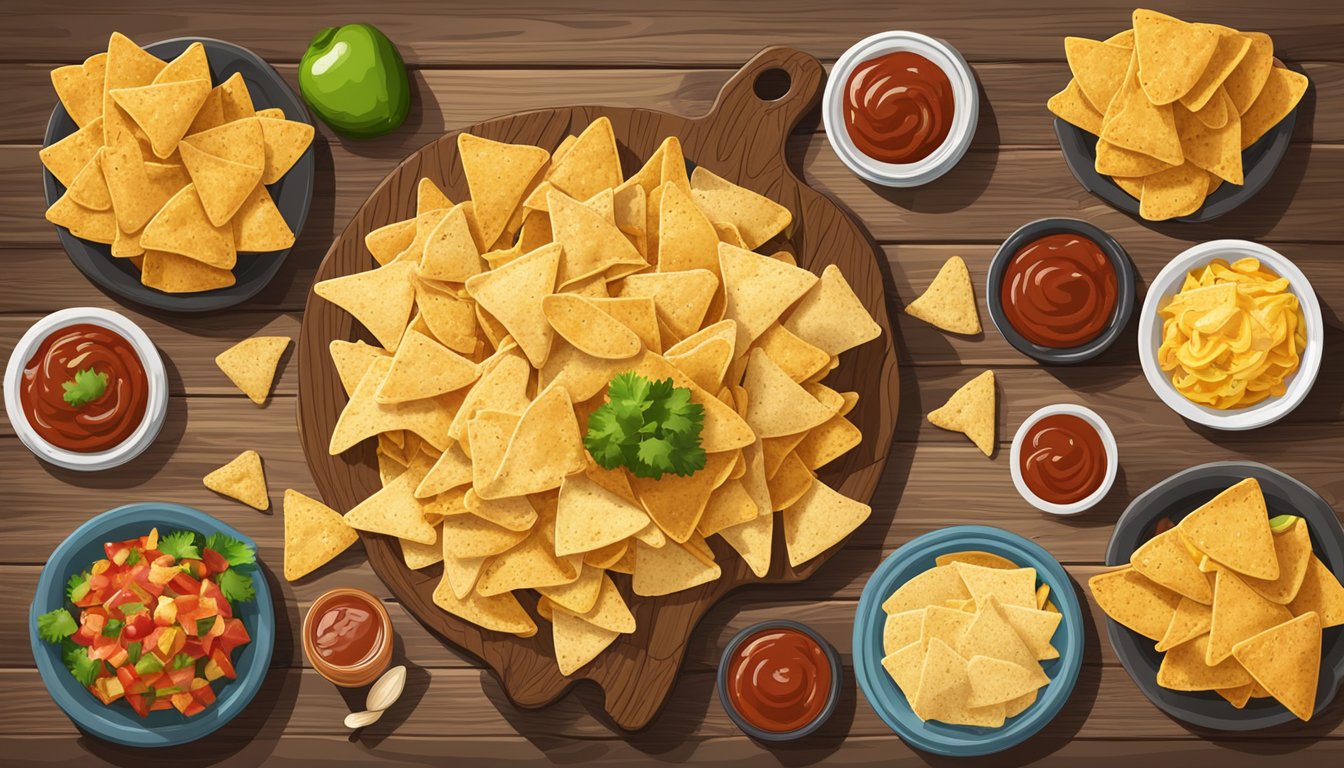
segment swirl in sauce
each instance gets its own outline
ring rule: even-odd
[[[847,132],[857,148],[866,155],[878,161],[896,164],[914,163],[927,157],[943,144],[949,133],[954,113],[954,97],[951,84],[943,70],[925,57],[905,50],[888,54],[860,63],[847,80],[844,95],[843,114]]]

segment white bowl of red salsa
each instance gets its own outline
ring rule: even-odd
[[[978,122],[978,90],[972,70],[957,50],[942,40],[909,31],[887,31],[870,36],[852,46],[837,61],[829,75],[822,106],[823,121],[830,146],[851,171],[865,180],[889,187],[912,187],[926,184],[946,173],[960,161],[970,144]]]
[[[1109,427],[1097,412],[1083,406],[1068,404],[1055,404],[1039,409],[1024,420],[1012,439],[1010,470],[1014,485],[1023,499],[1041,511],[1057,515],[1075,515],[1091,509],[1109,493],[1118,471],[1118,445]]]
[[[41,459],[66,469],[96,471],[123,465],[143,452],[157,438],[167,410],[167,377],[159,352],[141,328],[120,314],[100,308],[82,307],[60,310],[39,320],[19,339],[5,371],[5,407],[10,421],[22,443]]]

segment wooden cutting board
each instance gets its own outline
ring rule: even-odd
[[[818,478],[854,499],[869,501],[886,463],[898,408],[898,377],[879,254],[867,236],[834,203],[799,180],[785,162],[785,141],[801,118],[818,104],[826,73],[818,59],[797,50],[779,47],[763,50],[728,81],[707,115],[690,118],[645,109],[584,106],[527,112],[474,125],[464,131],[498,141],[533,144],[550,149],[603,114],[611,120],[627,175],[636,171],[667,135],[679,136],[687,160],[780,202],[792,211],[794,224],[775,246],[794,253],[800,265],[818,273],[828,264],[837,264],[882,328],[882,337],[846,354],[825,383],[839,391],[858,390],[862,399],[849,417],[863,431],[863,444],[822,470]],[[813,574],[842,544],[798,568],[790,568],[777,523],[772,568],[759,580],[723,540],[713,536],[712,546],[723,571],[720,580],[654,600],[631,596],[628,576],[613,574],[636,618],[638,631],[622,636],[597,659],[568,678],[559,675],[548,624],[538,619],[539,633],[526,639],[482,629],[436,608],[430,597],[442,574],[439,564],[416,572],[405,567],[395,539],[377,534],[360,534],[374,570],[409,612],[442,638],[478,657],[494,671],[508,697],[519,707],[536,708],[554,701],[579,679],[592,680],[605,691],[605,709],[619,727],[633,731],[650,724],[670,692],[693,629],[707,610],[728,592],[744,584],[797,582]],[[300,340],[299,427],[308,464],[324,501],[339,511],[347,511],[379,487],[372,439],[338,457],[327,454],[329,438],[346,399],[327,349],[332,339],[372,339],[345,311],[309,293]],[[455,201],[469,198],[467,183],[456,155],[456,131],[413,153],[379,185],[329,250],[315,277],[320,281],[369,269],[375,264],[363,244],[366,233],[389,223],[414,217],[417,180],[429,176]],[[535,618],[536,595],[519,596]]]

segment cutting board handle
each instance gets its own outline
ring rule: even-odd
[[[749,144],[752,157],[783,158],[784,143],[801,118],[819,103],[826,72],[818,58],[797,49],[777,46],[764,49],[743,66],[722,88],[711,110],[700,120],[716,134],[734,137]],[[723,146],[737,141],[720,143],[721,149],[734,152],[739,148]]]

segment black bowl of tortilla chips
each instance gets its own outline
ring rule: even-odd
[[[1107,566],[1125,566],[1142,546],[1220,494],[1250,477],[1258,482],[1270,520],[1283,514],[1300,517],[1295,526],[1307,525],[1312,553],[1325,566],[1320,578],[1338,580],[1344,572],[1344,532],[1331,506],[1304,484],[1269,466],[1252,462],[1214,462],[1178,472],[1137,497],[1118,520],[1106,554]],[[1107,632],[1112,646],[1129,675],[1147,698],[1167,715],[1202,728],[1221,731],[1248,731],[1282,725],[1298,718],[1273,696],[1247,697],[1240,709],[1215,690],[1199,691],[1172,690],[1157,683],[1165,655],[1156,650],[1153,639],[1108,617]],[[1344,628],[1327,626],[1320,634],[1320,662],[1313,711],[1318,713],[1334,699],[1344,678]],[[1343,619],[1344,604],[1321,612],[1324,626]],[[1297,606],[1296,599],[1285,607]],[[1343,592],[1336,592],[1336,603]]]

